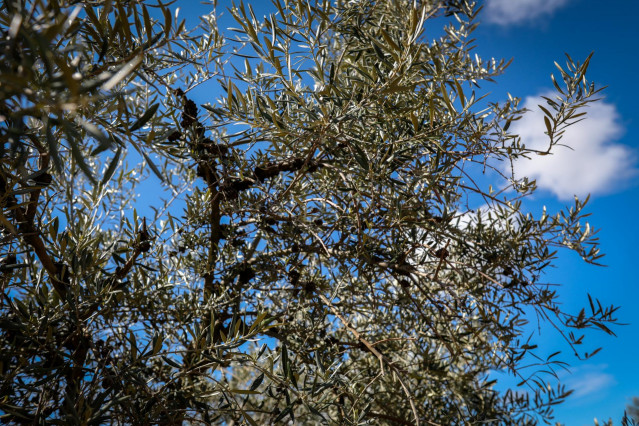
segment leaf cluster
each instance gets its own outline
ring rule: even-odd
[[[592,264],[600,259],[595,232],[585,222],[585,200],[555,214],[525,212],[523,201],[536,191],[534,182],[503,172],[502,162],[549,152],[599,90],[584,79],[590,57],[582,65],[569,58],[556,94],[544,108],[550,149],[542,153],[529,149],[508,128],[524,114],[516,97],[501,104],[487,102],[482,86],[504,72],[508,63],[471,54],[478,7],[468,1],[273,1],[273,14],[258,19],[250,4],[233,4],[228,10],[236,25],[225,33],[218,28],[216,9],[191,31],[164,3],[14,0],[0,10],[1,100],[0,220],[2,229],[0,356],[0,411],[9,423],[266,424],[281,422],[343,424],[531,424],[552,419],[552,407],[571,393],[560,384],[551,387],[548,378],[567,365],[556,352],[546,358],[526,331],[531,314],[555,326],[580,357],[595,354],[577,350],[584,337],[574,331],[595,328],[611,334],[615,310],[589,297],[590,312],[562,312],[556,289],[542,280],[560,248],[572,249]],[[521,378],[520,388],[497,392],[490,372],[504,370]],[[136,193],[151,181],[157,190],[142,214],[135,208]],[[439,39],[426,40],[424,27],[445,20]],[[203,84],[218,84],[221,96],[200,101]]]

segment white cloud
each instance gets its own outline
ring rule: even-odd
[[[557,9],[567,4],[569,0],[487,0],[485,6],[483,13],[488,21],[501,25],[517,24],[527,21],[531,21],[542,16],[551,14]]]
[[[532,155],[530,159],[518,159],[515,164],[515,172],[517,177],[527,176],[536,180],[538,188],[552,191],[559,199],[569,199],[576,195],[581,198],[589,194],[612,193],[636,174],[634,153],[626,146],[612,142],[620,137],[624,130],[619,121],[619,115],[614,105],[600,101],[591,104],[587,109],[586,119],[572,126],[568,127],[559,145],[554,147],[551,155]],[[544,115],[537,105],[545,105],[545,101],[539,97],[527,97],[523,106],[530,110],[521,120],[513,123],[512,132],[520,135],[526,147],[544,151],[548,148],[549,140],[545,133]]]
[[[572,374],[566,377],[562,382],[569,388],[575,390],[571,397],[577,399],[586,397],[596,393],[603,395],[605,390],[615,385],[616,381],[613,375],[605,372],[608,366],[604,364],[599,365],[585,365],[574,370]]]

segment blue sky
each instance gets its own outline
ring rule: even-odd
[[[534,111],[513,126],[512,130],[519,132],[527,145],[541,144],[545,127],[537,106],[539,96],[551,90],[550,74],[556,72],[553,62],[564,63],[564,53],[568,53],[576,60],[582,60],[595,51],[587,77],[599,85],[608,87],[603,93],[604,100],[590,106],[587,120],[570,128],[563,141],[574,150],[559,147],[553,156],[539,157],[517,165],[519,171],[537,179],[540,190],[526,207],[538,213],[545,204],[551,212],[572,204],[573,193],[582,197],[591,193],[589,208],[591,225],[598,229],[606,268],[587,265],[574,253],[562,252],[556,266],[546,277],[546,281],[561,284],[560,291],[566,310],[575,311],[588,305],[587,292],[601,300],[602,304],[620,306],[619,320],[630,325],[615,328],[616,338],[600,333],[588,333],[585,350],[589,352],[602,345],[604,349],[592,359],[582,362],[572,356],[569,347],[549,328],[534,337],[540,346],[548,346],[548,354],[562,348],[565,360],[572,365],[570,373],[562,373],[562,381],[576,390],[566,403],[555,408],[556,419],[566,425],[592,425],[595,417],[602,421],[611,417],[617,425],[631,396],[639,396],[639,371],[637,351],[639,347],[639,311],[633,306],[639,298],[639,289],[634,261],[638,258],[639,227],[636,220],[639,209],[639,162],[639,119],[635,100],[639,98],[639,86],[635,81],[639,67],[639,24],[635,21],[639,15],[639,2],[634,0],[486,0],[480,16],[481,25],[475,33],[477,52],[485,58],[513,58],[512,65],[496,84],[484,84],[482,88],[491,91],[493,100],[505,100],[508,93],[521,97],[523,104]],[[176,3],[191,24],[196,24],[196,14],[209,12],[211,6],[197,5],[189,0]],[[260,16],[269,1],[250,1]],[[223,10],[231,1],[219,0],[219,11]],[[196,99],[203,103],[214,99]]]

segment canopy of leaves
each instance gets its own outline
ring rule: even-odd
[[[504,173],[503,165],[523,156],[548,154],[599,91],[584,78],[588,64],[569,60],[554,82],[557,93],[543,105],[550,148],[542,153],[527,148],[508,127],[523,114],[515,97],[501,104],[486,102],[483,87],[506,69],[504,61],[484,60],[472,53],[477,6],[464,0],[297,1],[274,0],[271,14],[259,19],[249,4],[224,5],[236,27],[222,32],[216,8],[190,31],[171,6],[159,2],[6,0],[0,10],[1,226],[0,412],[4,421],[15,423],[132,424],[266,424],[284,422],[304,424],[531,424],[552,419],[551,405],[561,402],[571,391],[546,383],[564,363],[557,354],[542,359],[525,331],[530,316],[552,324],[581,357],[592,356],[575,349],[584,337],[573,330],[596,328],[609,333],[615,310],[591,299],[588,307],[575,315],[561,310],[556,291],[542,280],[559,247],[568,247],[593,264],[601,257],[581,200],[565,211],[535,215],[523,211],[521,201],[535,192],[534,181]],[[153,179],[158,192],[143,199],[153,213],[141,218],[135,208],[136,190]],[[520,388],[497,392],[490,371],[507,371],[521,379]],[[426,40],[424,28],[443,24],[438,39]],[[217,87],[218,99],[202,94],[204,85]]]

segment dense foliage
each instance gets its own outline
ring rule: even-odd
[[[551,405],[562,401],[570,392],[552,381],[554,368],[565,364],[557,353],[543,359],[526,333],[527,318],[535,317],[555,326],[579,355],[580,329],[597,328],[609,333],[615,308],[602,307],[595,299],[581,313],[562,312],[555,289],[542,280],[559,247],[568,247],[593,264],[600,258],[593,231],[583,220],[584,201],[558,213],[524,211],[521,202],[536,191],[534,182],[510,172],[513,159],[551,153],[567,126],[580,119],[598,91],[585,77],[587,65],[569,59],[554,81],[556,93],[544,106],[549,147],[544,153],[531,150],[507,129],[523,114],[515,97],[503,103],[487,103],[483,87],[506,69],[504,61],[482,60],[471,51],[478,7],[465,0],[400,0],[274,1],[269,15],[258,19],[249,5],[220,5],[237,28],[223,30],[215,5],[192,31],[179,19],[174,6],[151,1],[5,0],[0,11],[1,223],[0,415],[8,423],[137,424],[266,424],[284,422],[299,424],[531,424],[552,418]],[[489,372],[506,370],[521,379],[521,387],[498,392]],[[436,39],[426,39],[424,28],[437,32]]]

